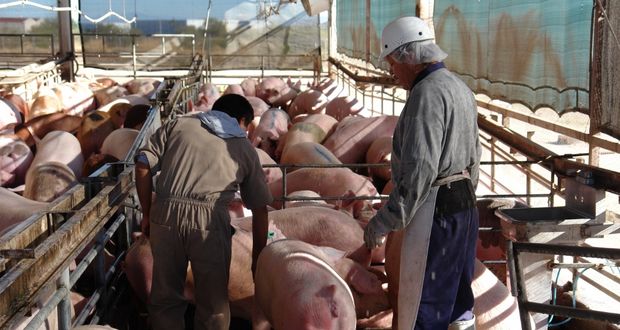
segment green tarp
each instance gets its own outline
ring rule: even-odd
[[[558,112],[573,110],[589,111],[589,75],[591,22],[593,2],[582,0],[523,0],[519,1],[503,0],[435,0],[433,19],[437,42],[449,55],[447,62],[448,67],[461,76],[473,91],[506,101],[522,103],[532,109],[547,106]],[[369,61],[378,66],[382,65],[378,61],[380,33],[384,26],[393,19],[405,15],[415,15],[415,1],[400,1],[392,0],[370,1],[370,8],[365,7],[368,2],[339,0],[337,6],[338,51],[349,56]]]

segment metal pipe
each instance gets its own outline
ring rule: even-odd
[[[71,318],[72,304],[69,295],[65,295],[59,302],[57,311],[58,317],[58,324],[59,330],[67,330],[71,329]],[[70,273],[68,268],[66,268],[61,275],[58,281],[58,287],[71,288],[72,286],[70,283]]]
[[[68,287],[73,287],[77,281],[87,268],[90,264],[104,249],[105,245],[120,226],[124,222],[126,218],[124,214],[120,214],[108,229],[103,233],[101,241],[96,243],[90,251],[86,255],[78,265],[71,275],[70,280],[70,286]]]
[[[49,315],[50,315],[54,308],[56,308],[61,300],[69,295],[69,291],[68,287],[60,286],[51,298],[39,311],[28,324],[25,328],[25,330],[35,330],[39,329],[46,320]]]
[[[612,323],[620,323],[620,314],[586,309],[581,309],[563,306],[544,304],[531,302],[523,302],[520,307],[524,307],[525,310],[537,313],[550,314],[567,317],[605,321]]]

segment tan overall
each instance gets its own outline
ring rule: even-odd
[[[150,215],[150,234],[153,256],[153,278],[149,309],[150,318],[153,329],[184,329],[184,315],[187,303],[183,295],[187,264],[191,262],[195,286],[194,294],[196,305],[194,329],[228,329],[230,321],[227,289],[231,254],[231,230],[228,205],[239,187],[245,205],[250,209],[264,206],[272,200],[256,152],[246,138],[232,138],[224,140],[212,134],[200,124],[200,120],[189,117],[170,122],[154,133],[149,142],[141,151],[146,155],[152,169],[162,168],[155,190],[157,196]]]

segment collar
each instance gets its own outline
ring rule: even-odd
[[[442,68],[445,68],[445,64],[442,62],[438,62],[429,65],[419,73],[413,83],[412,88],[418,83],[433,72]]]

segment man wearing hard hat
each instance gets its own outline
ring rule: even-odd
[[[472,91],[457,77],[445,68],[443,61],[447,56],[434,42],[434,36],[425,22],[416,17],[401,17],[388,24],[382,32],[380,59],[388,62],[391,73],[401,87],[411,91],[394,132],[391,164],[394,187],[386,204],[369,223],[365,230],[364,239],[368,248],[373,249],[383,244],[386,235],[392,231],[405,230],[401,251],[399,292],[397,313],[398,329],[474,329],[473,310],[474,301],[471,285],[474,268],[476,242],[478,234],[478,217],[475,194],[481,150],[478,135],[476,103]]]

